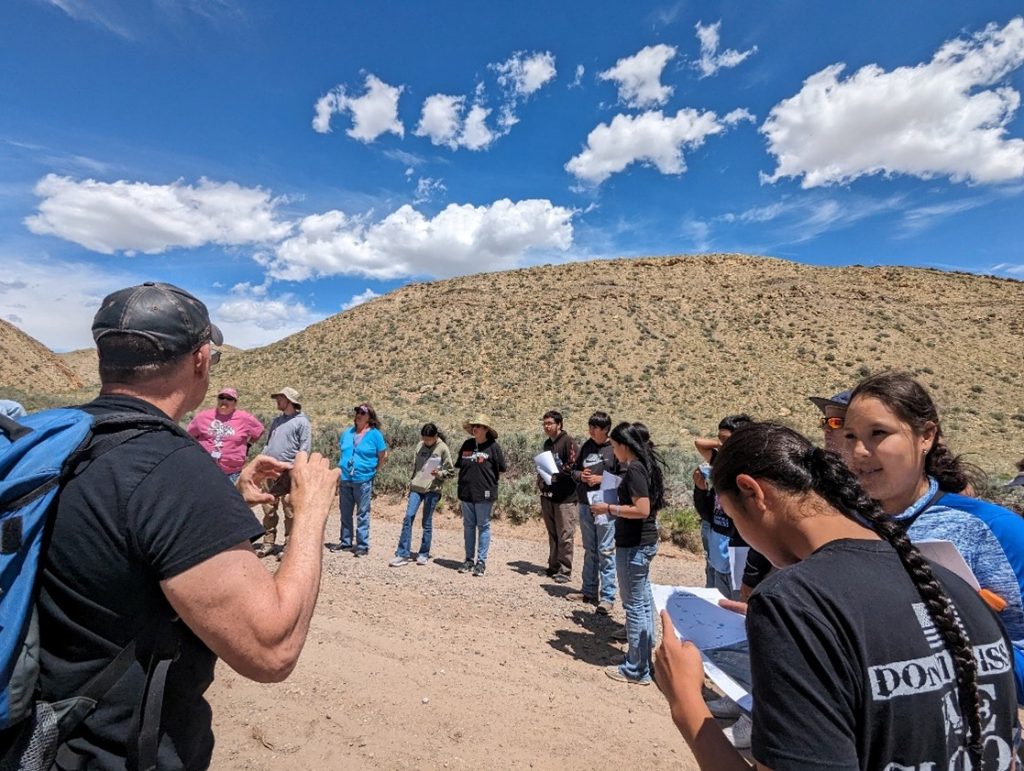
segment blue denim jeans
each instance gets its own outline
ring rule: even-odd
[[[343,548],[349,548],[353,546],[353,512],[358,506],[358,511],[355,532],[355,548],[359,551],[368,551],[370,542],[370,510],[372,491],[372,479],[364,482],[346,481],[342,480],[339,491],[341,522],[340,543]]]
[[[616,564],[621,598],[624,611],[628,648],[626,660],[619,668],[626,677],[642,681],[649,681],[653,675],[652,656],[654,641],[654,604],[649,576],[651,562],[657,552],[657,543],[645,546],[631,547],[620,547],[616,549]]]
[[[705,588],[715,588],[715,570],[711,563],[710,552],[710,541],[711,523],[703,520],[701,522],[701,539],[705,557]]]
[[[473,561],[486,562],[488,556],[490,537],[490,516],[494,501],[474,502],[460,501],[463,519],[466,560]]]
[[[588,503],[579,503],[579,518],[584,554],[584,560],[582,574],[582,592],[585,597],[594,598],[614,604],[617,594],[614,534],[615,529],[614,520],[606,524],[596,524]]]
[[[410,549],[414,519],[421,502],[423,506],[422,525],[422,538],[420,548],[418,553],[429,556],[432,539],[432,514],[440,498],[440,492],[432,492],[422,493],[415,491],[410,491],[408,499],[406,514],[396,552],[396,557],[409,558],[411,554]]]

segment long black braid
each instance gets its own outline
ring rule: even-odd
[[[886,516],[877,503],[867,495],[839,456],[815,447],[801,435],[783,426],[769,423],[752,423],[737,430],[725,443],[719,452],[712,470],[713,486],[720,492],[737,492],[736,477],[741,474],[769,481],[777,487],[793,493],[815,493],[847,517],[868,523],[873,530],[894,548],[944,642],[953,660],[960,706],[968,725],[967,748],[974,768],[981,754],[982,725],[976,663],[970,641],[951,600],[936,579],[929,565],[909,539],[903,527]]]

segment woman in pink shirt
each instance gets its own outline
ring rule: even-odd
[[[250,413],[236,409],[237,391],[233,388],[223,388],[218,394],[216,407],[198,412],[186,429],[212,457],[233,482],[237,481],[238,476],[245,463],[249,446],[260,438],[265,430],[263,424]]]

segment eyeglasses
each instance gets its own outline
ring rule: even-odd
[[[221,358],[221,351],[212,347],[212,343],[210,343],[210,367],[217,365]],[[195,353],[199,351],[203,346],[201,345],[192,352]],[[207,343],[202,344],[206,345]]]
[[[822,429],[838,430],[844,427],[844,418],[832,416],[834,417],[822,417],[819,424]]]

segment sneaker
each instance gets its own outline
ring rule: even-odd
[[[578,598],[581,603],[593,605],[597,603],[596,598],[585,594],[581,594]]]
[[[570,574],[564,573],[559,572],[554,575],[553,579],[556,583],[563,584],[570,582]]]
[[[628,640],[627,632],[624,625],[614,630],[611,634],[611,638],[616,641],[623,642],[627,642]]]
[[[469,572],[474,569],[475,565],[475,561],[467,559],[458,569],[458,573],[465,573]]]
[[[486,569],[486,565],[484,561],[477,561],[474,566],[472,572],[473,576],[484,576]]]
[[[368,549],[357,549],[353,553],[356,558],[368,556]]]
[[[724,729],[723,731],[730,742],[736,749],[746,750],[751,748],[752,720],[743,714],[734,724]]]
[[[350,550],[351,548],[350,546],[346,546],[340,543],[326,543],[325,547],[329,552],[335,553],[343,551]]]
[[[558,573],[557,569],[555,569],[549,568],[545,570],[545,574],[548,578],[552,578],[553,577]]]
[[[618,665],[613,665],[605,668],[605,673],[607,677],[614,680],[631,684],[644,686],[648,686],[652,683],[650,679],[640,680],[630,678],[623,674]]]
[[[728,697],[724,696],[706,702],[708,709],[714,717],[724,719],[734,719],[739,718],[744,714],[737,703]]]
[[[415,561],[417,565],[421,565],[420,566],[428,564],[430,558],[428,553],[421,553],[417,555],[417,556]]]
[[[598,603],[595,611],[599,614],[607,616],[610,615],[612,610],[614,606],[611,601],[603,600]]]
[[[273,553],[274,549],[274,544],[262,543],[255,551],[257,558],[263,558],[269,556]]]
[[[410,563],[412,560],[408,557],[396,556],[389,564],[390,567],[400,567]]]

